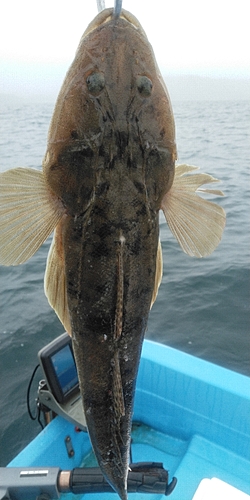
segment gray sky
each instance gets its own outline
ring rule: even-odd
[[[145,0],[123,0],[123,7],[132,12],[139,20],[145,30],[154,50],[161,71],[166,75],[183,75],[190,74],[205,77],[250,78],[249,50],[250,45],[249,28],[249,0],[239,0],[232,2],[225,0],[156,0],[149,2]],[[67,69],[72,61],[81,36],[87,25],[97,13],[96,0],[73,0],[69,3],[58,0],[45,0],[38,2],[31,0],[8,0],[1,2],[0,11],[0,92],[9,93],[25,91],[39,93],[46,89],[53,92],[58,90]],[[113,2],[106,2],[106,6],[112,6]]]

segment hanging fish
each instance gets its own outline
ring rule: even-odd
[[[113,9],[106,9],[97,15],[83,35],[74,60],[66,76],[57,100],[48,135],[48,144],[41,171],[29,168],[17,168],[0,174],[0,263],[4,265],[18,265],[30,258],[54,230],[54,236],[48,257],[45,278],[45,292],[49,302],[72,338],[88,430],[97,459],[105,477],[123,500],[126,496],[132,414],[135,385],[144,334],[150,308],[156,297],[162,274],[162,258],[159,240],[159,210],[163,210],[170,229],[185,252],[193,256],[202,257],[211,253],[220,241],[225,222],[225,214],[221,207],[198,196],[197,191],[223,195],[219,190],[199,189],[201,185],[216,182],[214,178],[206,174],[185,175],[196,168],[185,165],[175,166],[176,152],[174,119],[168,94],[146,35],[138,21],[132,14],[124,10],[118,15],[113,15]]]

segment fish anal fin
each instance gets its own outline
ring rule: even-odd
[[[4,265],[18,265],[28,260],[38,249],[53,231],[61,218],[65,210],[60,200],[54,196],[48,188],[43,174],[41,171],[29,168],[17,168],[0,173],[0,263]]]
[[[63,244],[62,240],[64,220],[67,216],[65,214],[61,221],[56,227],[47,260],[44,283],[45,294],[47,297],[49,303],[56,313],[68,334],[71,335],[71,324],[68,306],[66,285],[65,272],[65,264]]]
[[[158,292],[158,290],[162,280],[163,269],[163,265],[162,252],[161,243],[159,239],[158,244],[156,262],[155,282],[153,293],[152,295],[151,306],[152,307],[156,299]]]
[[[188,175],[183,175],[198,168],[187,165],[181,165],[176,167],[175,178],[172,186],[163,198],[161,206],[170,229],[176,238],[184,252],[191,256],[202,257],[206,256],[212,253],[219,243],[221,239],[225,224],[226,218],[223,208],[216,204],[198,196],[199,192],[205,194],[224,195],[220,190],[206,189],[199,189],[201,185],[219,181],[210,175],[204,173]]]

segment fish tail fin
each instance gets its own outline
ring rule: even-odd
[[[128,496],[127,495],[127,489],[124,489],[124,487],[120,488],[122,489],[117,490],[118,495],[120,496],[121,500],[127,500]]]
[[[219,181],[207,173],[199,173],[191,175],[184,175],[198,168],[188,165],[180,165],[176,167],[174,181],[172,187],[165,195],[162,201],[162,209],[170,229],[180,245],[184,252],[191,256],[203,257],[211,254],[220,242],[226,221],[226,216],[223,208],[215,203],[205,200],[195,193],[206,193],[223,196],[223,191],[212,189],[199,189],[201,185],[209,183],[218,182]]]
[[[116,467],[113,472],[112,470],[109,475],[105,474],[106,479],[114,490],[119,496],[122,500],[127,500],[127,475],[126,478],[126,482],[122,477],[118,477],[119,471],[118,472]]]
[[[111,422],[111,432],[112,440],[110,444],[113,456],[112,461],[112,467],[104,465],[103,469],[103,473],[107,480],[120,497],[123,500],[127,500],[127,481],[129,457],[129,448],[125,442],[122,429],[122,420],[124,420],[126,414],[123,390],[120,364],[119,357],[119,350],[115,348],[114,356],[111,363],[112,369],[111,371],[112,375],[112,393],[111,397],[112,401],[112,409],[113,407]]]
[[[0,174],[0,261],[1,265],[17,265],[25,262],[34,254],[55,228],[60,219],[65,211],[61,202],[52,193],[48,188],[43,174],[41,171],[29,168],[16,168],[4,172]]]
[[[122,500],[127,500],[127,480],[128,466],[124,462],[124,456],[123,458],[120,451],[121,443],[119,445],[115,437],[119,431],[121,418],[125,416],[125,405],[122,385],[122,381],[119,362],[118,351],[116,351],[114,356],[113,377],[113,399],[114,411],[116,418],[116,425],[114,426],[113,439],[113,449],[119,458],[118,463],[114,470],[111,470],[108,480],[110,480],[111,484]],[[119,435],[119,441],[122,441],[122,437],[123,436]]]

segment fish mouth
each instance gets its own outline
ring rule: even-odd
[[[110,22],[117,24],[121,20],[125,21],[131,25],[147,39],[147,36],[141,25],[135,16],[128,11],[122,9],[120,16],[116,19],[113,14],[115,9],[111,8],[107,8],[100,12],[88,26],[85,31],[83,35],[82,40],[88,35],[99,27],[106,24]]]

